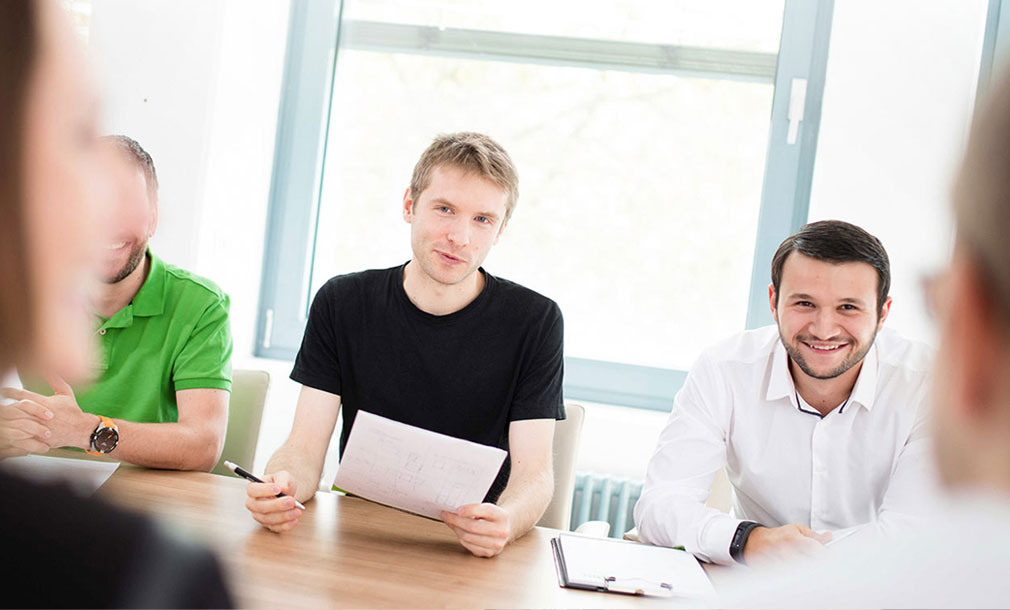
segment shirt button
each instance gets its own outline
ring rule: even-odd
[[[99,334],[104,336],[106,333],[107,332],[105,328],[99,330]]]

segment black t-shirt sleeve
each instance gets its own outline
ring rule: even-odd
[[[336,294],[334,279],[319,290],[312,304],[301,344],[290,378],[303,385],[337,395],[341,395],[342,381],[338,354],[337,319],[338,298]]]
[[[520,372],[514,400],[511,405],[509,417],[510,421],[534,419],[565,419],[563,400],[563,382],[564,354],[563,343],[564,331],[563,318],[559,307],[553,303],[541,325],[538,339],[531,343],[533,352],[523,359],[525,364]]]

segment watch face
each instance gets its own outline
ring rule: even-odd
[[[94,433],[93,442],[95,449],[103,453],[107,453],[114,449],[118,443],[118,431],[111,428],[101,428]]]

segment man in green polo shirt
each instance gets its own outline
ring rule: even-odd
[[[225,437],[231,378],[232,342],[228,320],[229,299],[214,283],[158,259],[147,247],[157,225],[158,180],[151,157],[137,142],[124,136],[109,136],[102,141],[115,177],[113,224],[116,243],[107,244],[103,270],[104,283],[94,305],[99,346],[94,382],[73,388],[59,378],[45,378],[52,391],[36,383],[26,383],[27,390],[4,388],[3,394],[18,401],[6,409],[20,417],[0,417],[0,427],[17,427],[23,437],[18,443],[23,451],[40,452],[53,447],[75,447],[149,467],[210,471],[219,460]],[[18,453],[16,448],[0,447],[0,454]],[[1,438],[17,438],[16,434],[3,434]]]

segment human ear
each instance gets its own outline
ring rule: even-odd
[[[882,329],[884,322],[889,314],[889,311],[891,307],[893,300],[891,297],[887,297],[887,298],[881,307],[878,313],[878,317],[877,332],[878,332]]]
[[[153,237],[156,231],[159,219],[159,208],[158,203],[156,200],[152,203],[153,209],[152,218],[151,223],[149,229],[149,238]]]
[[[770,283],[768,286],[769,305],[772,316],[775,322],[778,323],[777,312],[777,297],[774,285]]]
[[[402,214],[404,219],[408,224],[412,222],[413,210],[414,202],[412,196],[411,190],[408,186],[403,196]]]

